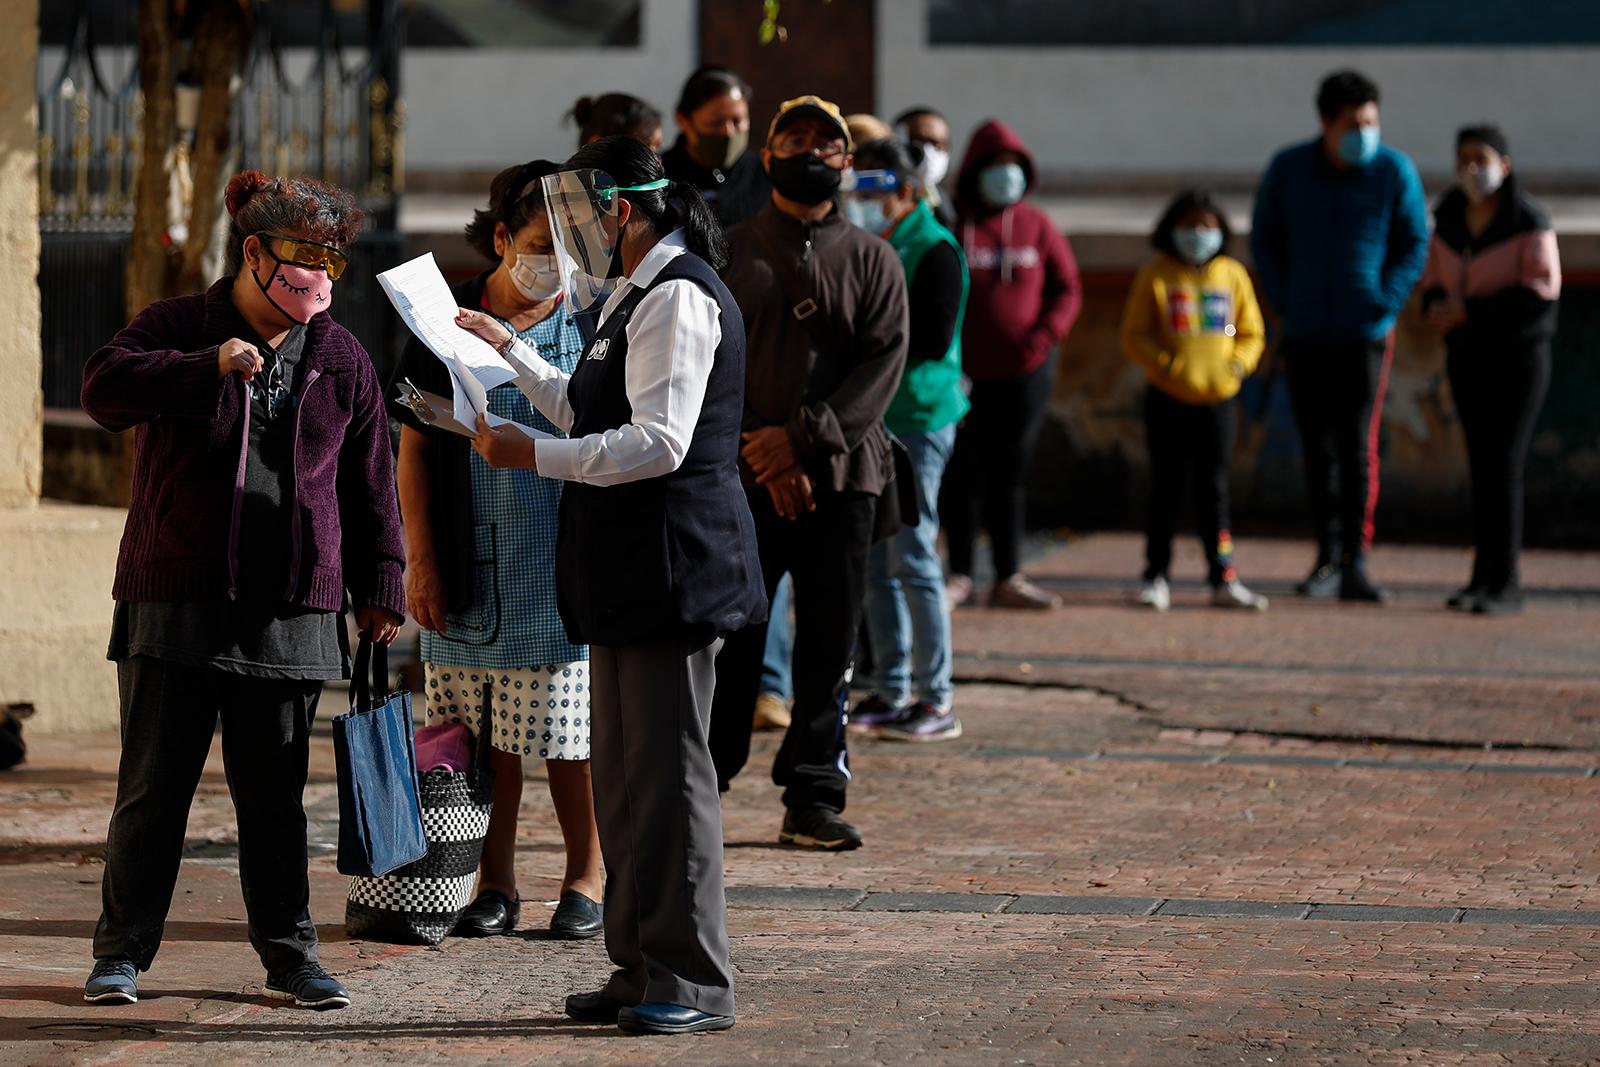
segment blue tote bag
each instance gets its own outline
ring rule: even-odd
[[[352,668],[351,711],[332,720],[339,792],[340,819],[337,869],[344,875],[380,876],[425,856],[428,850],[420,807],[409,692],[388,694],[387,647],[363,635]]]

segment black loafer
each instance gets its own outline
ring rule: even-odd
[[[624,1031],[642,1034],[680,1034],[729,1029],[735,1024],[735,1017],[710,1014],[693,1008],[663,1003],[647,1003],[632,1007],[624,1007],[618,1012],[617,1025]]]
[[[591,938],[603,932],[603,905],[592,900],[577,891],[568,891],[562,895],[549,927],[552,934],[558,938],[576,940]]]
[[[628,1006],[611,996],[602,988],[594,992],[569,995],[565,1001],[565,1013],[575,1021],[595,1023],[614,1023],[618,1021],[619,1012]]]
[[[507,934],[515,930],[520,918],[520,897],[513,901],[497,890],[486,890],[463,912],[453,931],[455,936],[468,937],[485,937]]]

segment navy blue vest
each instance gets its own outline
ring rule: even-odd
[[[562,495],[557,557],[558,608],[571,641],[612,647],[672,639],[681,635],[708,639],[765,619],[767,606],[753,523],[737,468],[745,382],[745,330],[738,306],[715,272],[700,258],[688,252],[671,259],[648,287],[632,291],[598,329],[569,381],[567,395],[575,416],[570,435],[574,439],[620,427],[632,421],[632,408],[626,393],[627,321],[650,290],[672,279],[687,279],[709,293],[719,304],[721,334],[699,417],[684,462],[670,474],[609,486],[567,482]]]

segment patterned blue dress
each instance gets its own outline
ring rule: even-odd
[[[561,483],[523,468],[493,469],[474,451],[471,455],[474,551],[472,602],[464,611],[446,616],[446,633],[421,632],[421,652],[426,665],[428,723],[459,721],[477,730],[486,683],[493,701],[493,747],[517,754],[557,759],[589,759],[588,649],[569,642],[556,607],[555,558]],[[519,333],[519,337],[545,359],[568,374],[576,367],[585,342],[563,303],[552,316]],[[549,433],[566,436],[532,406],[513,383],[489,391],[489,410],[498,415]]]

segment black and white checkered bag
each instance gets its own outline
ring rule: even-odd
[[[436,944],[449,934],[470,902],[492,809],[494,773],[488,766],[491,697],[486,678],[483,694],[484,703],[471,771],[430,770],[419,773],[419,798],[429,852],[422,858],[380,877],[352,877],[347,898],[345,924],[347,936],[403,944]]]

